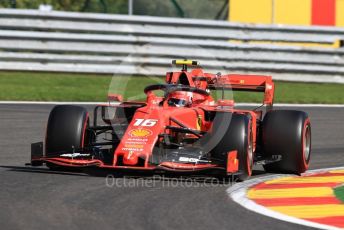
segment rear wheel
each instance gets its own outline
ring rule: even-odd
[[[307,113],[300,111],[282,110],[268,112],[266,115],[263,122],[263,133],[264,151],[266,156],[270,157],[274,155],[281,155],[282,159],[280,161],[270,164],[265,165],[264,167],[267,172],[289,173],[300,174],[304,172],[308,169],[310,160],[311,150],[311,125]]]
[[[88,111],[84,108],[79,106],[69,105],[59,105],[54,107],[49,116],[46,135],[46,157],[52,157],[57,156],[61,153],[69,153],[73,152],[73,150],[77,151],[83,148],[87,143],[87,138],[86,129],[89,124]],[[54,164],[49,163],[46,165],[50,168],[56,168]]]
[[[241,114],[221,113],[217,113],[213,125],[213,131],[215,134],[221,130],[226,122],[230,122],[229,126],[221,136],[221,140],[212,151],[212,156],[218,159],[222,159],[223,162],[227,162],[227,155],[229,151],[237,150],[237,155],[239,162],[239,169],[241,173],[237,178],[242,181],[247,179],[248,177],[252,175],[252,170],[254,162],[253,143],[253,138],[250,125],[250,119],[245,115]]]

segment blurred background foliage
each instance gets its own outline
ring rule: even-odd
[[[226,20],[228,11],[228,0],[133,0],[133,15],[149,15],[154,16],[177,17],[193,18]],[[0,8],[11,8],[34,9],[38,9],[40,4],[48,4],[52,6],[54,10],[68,11],[85,12],[110,13],[113,14],[128,14],[128,0],[0,0]]]

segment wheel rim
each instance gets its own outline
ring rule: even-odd
[[[310,153],[311,145],[311,138],[310,127],[308,124],[305,128],[305,133],[303,145],[304,145],[303,147],[304,153],[303,151],[304,158],[307,163],[309,162]]]

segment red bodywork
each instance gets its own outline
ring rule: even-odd
[[[250,118],[250,123],[253,140],[253,151],[255,151],[257,139],[257,124],[262,118],[262,112],[260,111],[235,109],[233,100],[221,99],[215,101],[211,94],[206,95],[196,91],[177,93],[178,99],[183,99],[192,95],[192,103],[182,107],[169,106],[168,101],[169,94],[167,98],[155,96],[154,90],[146,89],[147,98],[145,103],[122,102],[122,95],[109,95],[109,100],[118,102],[116,103],[103,104],[98,106],[102,108],[110,107],[117,108],[123,108],[137,106],[133,116],[128,125],[119,143],[113,151],[113,158],[111,163],[106,163],[99,159],[92,159],[88,158],[84,159],[77,159],[62,157],[44,157],[33,158],[32,162],[36,161],[47,162],[62,166],[73,167],[84,167],[93,166],[101,168],[141,170],[165,170],[186,172],[209,169],[224,169],[228,173],[235,173],[238,169],[238,161],[236,151],[229,152],[226,166],[208,162],[187,162],[183,163],[179,162],[167,161],[159,162],[159,164],[151,164],[150,161],[154,148],[157,148],[157,143],[163,138],[162,134],[167,135],[174,135],[175,131],[174,128],[180,128],[181,124],[188,129],[196,131],[197,133],[185,133],[179,134],[181,138],[187,139],[198,138],[196,134],[211,132],[213,123],[205,118],[208,111],[247,114]],[[263,103],[268,110],[272,109],[274,94],[274,84],[270,76],[245,75],[231,74],[233,75],[218,75],[207,73],[203,73],[203,69],[197,68],[189,72],[185,70],[178,72],[168,72],[166,75],[166,83],[170,85],[181,85],[206,91],[217,90],[250,91],[264,93],[264,99]]]

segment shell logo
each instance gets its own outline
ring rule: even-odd
[[[152,135],[152,131],[145,129],[134,129],[130,131],[129,130],[129,135],[132,137],[147,137],[151,135]]]

